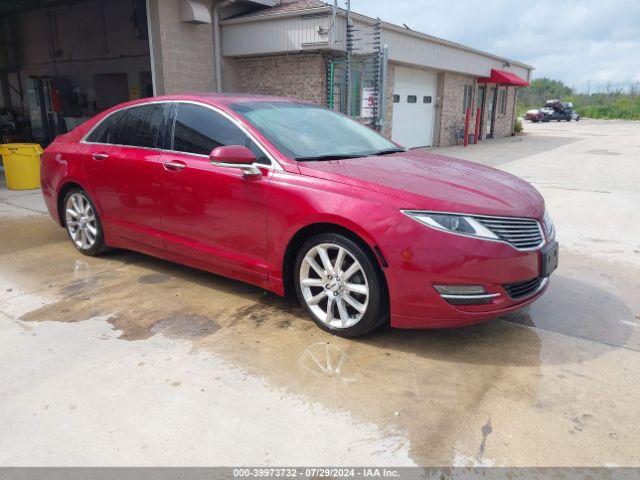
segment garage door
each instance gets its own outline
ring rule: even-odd
[[[436,94],[436,74],[416,69],[401,67],[395,67],[393,106],[392,139],[396,142],[406,147],[430,146],[432,142],[434,119],[434,109]]]

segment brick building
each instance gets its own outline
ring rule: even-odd
[[[188,91],[217,91],[259,93],[293,97],[325,105],[372,124],[395,141],[409,147],[461,143],[466,109],[471,109],[471,132],[475,126],[476,112],[480,111],[480,138],[506,136],[513,132],[518,88],[531,80],[531,66],[351,12],[347,21],[347,12],[319,0],[110,0],[107,4],[100,0],[49,0],[45,1],[9,2],[0,8],[0,33],[5,40],[0,57],[0,98],[4,107],[23,112],[24,117],[38,118],[52,114],[33,110],[33,91],[44,78],[43,92],[54,88],[63,100],[62,111],[52,112],[72,124],[114,104],[136,97]],[[347,65],[348,31],[353,32],[353,52]]]

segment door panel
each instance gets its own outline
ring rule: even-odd
[[[168,107],[162,104],[152,104],[123,110],[111,119],[107,119],[89,136],[88,141],[97,142],[83,144],[85,173],[89,192],[97,207],[100,214],[107,241],[117,245],[130,242],[132,248],[153,253],[164,250],[156,184],[157,166],[162,157],[162,151],[154,149],[158,127],[162,116]]]
[[[406,147],[430,146],[432,142],[434,119],[434,107],[436,96],[436,74],[416,69],[401,67],[395,67],[394,94],[398,101],[394,100],[393,108],[392,136],[394,141]]]
[[[97,204],[107,239],[113,235],[124,238],[143,245],[148,245],[155,249],[163,249],[160,217],[158,216],[157,193],[155,181],[156,171],[155,164],[161,160],[161,152],[152,150],[126,147],[107,147],[93,148],[94,154],[85,155],[85,169],[91,197]],[[104,154],[107,158],[98,158]]]
[[[243,145],[255,149],[247,135],[226,117],[213,109],[202,105],[187,103],[177,103],[173,128],[169,129],[173,134],[169,141],[170,152],[165,152],[158,170],[159,180],[158,187],[165,245],[168,254],[185,263],[216,271],[231,277],[258,284],[264,284],[267,276],[266,257],[266,212],[265,199],[271,170],[264,168],[262,177],[245,177],[241,169],[216,166],[211,163],[208,154],[216,147],[226,145]]]
[[[169,254],[196,259],[203,268],[215,270],[233,277],[252,282],[257,278],[266,278],[266,211],[265,200],[270,171],[263,168],[263,178],[246,178],[239,169],[213,166],[207,157],[175,153],[166,153],[159,168],[160,210],[162,214],[165,245]]]

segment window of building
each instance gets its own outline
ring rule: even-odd
[[[393,103],[399,103],[400,101],[400,95],[398,94],[394,94],[393,97]]]
[[[407,98],[407,102],[410,103],[417,103],[417,96],[415,95],[408,95]]]
[[[423,103],[428,104],[432,103],[432,97],[430,96],[423,96]]]
[[[466,113],[467,109],[471,108],[472,104],[473,96],[473,86],[471,85],[465,85],[464,87],[463,108],[463,113],[467,114]]]
[[[271,162],[261,149],[239,128],[232,122],[220,114],[208,108],[191,104],[179,104],[175,122],[173,150],[204,155],[209,155],[212,150],[220,146],[235,145],[247,146],[256,156],[256,162],[267,165]]]
[[[498,103],[499,107],[499,113],[503,115],[506,114],[507,100],[507,90],[505,87],[504,89],[500,89],[498,95],[499,99]]]

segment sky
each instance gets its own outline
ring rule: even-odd
[[[534,67],[533,78],[546,77],[559,80],[580,92],[592,92],[615,87],[626,87],[635,83],[640,84],[640,0],[481,0],[351,0],[352,10],[369,16],[400,25],[405,24],[411,29],[529,64]],[[339,0],[339,6],[344,7],[346,0]]]

